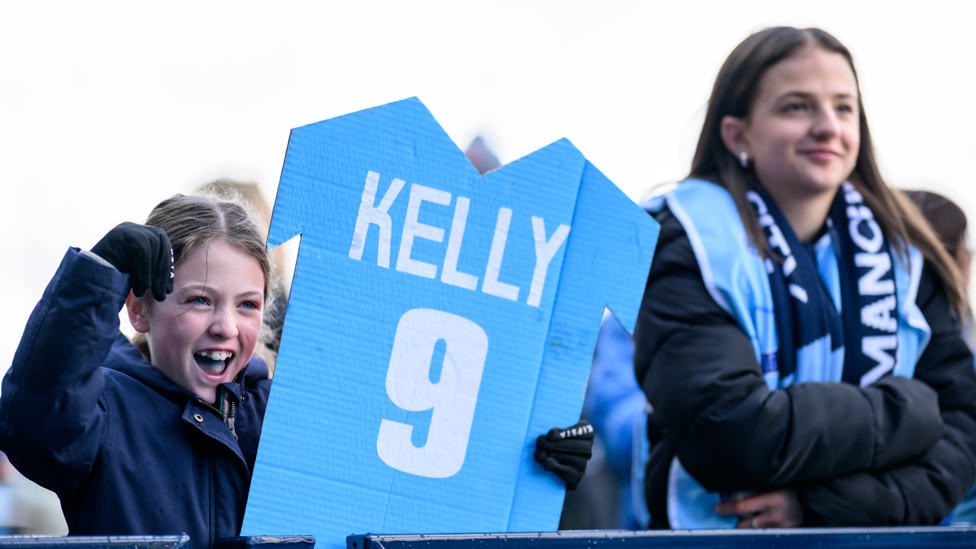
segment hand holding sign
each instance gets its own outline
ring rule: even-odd
[[[545,435],[541,435],[537,438],[534,459],[541,464],[548,471],[552,471],[565,481],[568,489],[574,490],[585,473],[587,462],[591,458],[594,433],[592,426],[585,419],[579,423],[566,429],[553,428]]]
[[[346,536],[356,532],[479,532],[555,529],[566,485],[531,459],[536,437],[554,425],[569,425],[578,420],[592,351],[605,303],[632,329],[657,235],[655,223],[605,178],[567,140],[560,140],[499,170],[480,176],[419,101],[410,99],[296,129],[291,133],[268,242],[273,246],[300,234],[302,238],[277,367],[244,521],[244,534],[315,533],[319,547],[342,547]]]

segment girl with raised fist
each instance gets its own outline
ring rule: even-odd
[[[71,535],[155,535],[187,533],[195,549],[211,548],[218,537],[239,535],[270,385],[267,364],[253,355],[261,340],[265,310],[272,306],[274,281],[262,234],[240,203],[215,197],[177,195],[157,205],[144,226],[125,222],[113,229],[89,251],[69,249],[29,320],[12,365],[3,382],[0,404],[0,447],[24,475],[59,495]],[[141,343],[142,353],[119,330],[119,312],[124,304]]]

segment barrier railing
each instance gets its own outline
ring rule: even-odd
[[[18,536],[0,537],[0,549],[190,549],[190,537],[186,534],[167,536],[81,536],[63,537],[41,536]]]
[[[976,527],[915,527],[911,528],[754,530],[646,531],[569,531],[549,533],[489,534],[387,535],[368,534],[348,536],[346,549],[652,549],[657,548],[680,549],[733,549],[880,548],[903,549],[926,548],[952,549],[976,547]],[[190,536],[148,536],[66,537],[22,536],[0,537],[0,549],[190,549]],[[257,537],[221,538],[214,549],[311,549],[315,539],[309,536],[263,536]]]
[[[0,549],[190,549],[190,537],[184,534],[171,536],[80,536],[62,537],[40,536],[18,536],[0,537]],[[314,536],[243,536],[218,538],[213,549],[312,549],[314,545]]]
[[[740,530],[654,531],[569,531],[549,533],[425,535],[355,535],[347,537],[347,549],[637,549],[652,548],[689,549],[748,548],[752,549],[861,548],[944,548],[948,549],[976,547],[976,528],[932,527],[902,528]]]

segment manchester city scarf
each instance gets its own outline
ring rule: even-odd
[[[765,260],[772,295],[779,343],[775,364],[764,369],[778,369],[781,379],[796,372],[798,350],[813,342],[828,336],[831,351],[844,347],[844,363],[842,381],[861,386],[868,385],[894,370],[898,343],[897,334],[898,320],[891,247],[861,195],[851,184],[845,182],[834,199],[827,221],[827,228],[838,258],[842,313],[838,313],[829,290],[818,273],[814,251],[799,240],[777,206],[758,183],[747,195],[756,210],[770,249],[776,256]]]

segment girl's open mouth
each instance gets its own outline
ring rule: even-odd
[[[217,376],[222,375],[233,358],[234,354],[230,352],[212,351],[201,351],[194,354],[194,358],[196,363],[201,370],[210,375]]]

